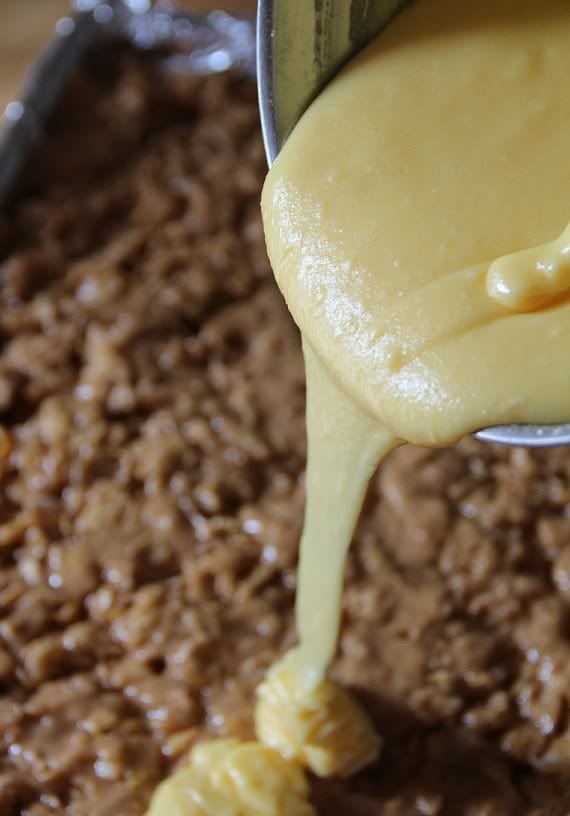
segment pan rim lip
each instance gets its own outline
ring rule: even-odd
[[[278,134],[274,81],[274,47],[273,24],[275,11],[274,0],[258,0],[256,24],[256,61],[259,109],[263,142],[266,156],[269,167],[275,162],[281,146]]]
[[[559,424],[515,424],[492,426],[481,430],[475,433],[476,438],[483,441],[505,445],[538,448],[560,447],[570,445],[570,423],[563,423]]]

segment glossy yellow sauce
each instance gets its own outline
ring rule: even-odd
[[[157,789],[149,812],[150,816],[316,816],[316,812],[308,802],[308,784],[300,767],[284,758],[276,751],[256,742],[241,743],[234,739],[225,739],[199,745],[192,751],[189,764],[178,771]]]
[[[405,441],[428,445],[446,445],[479,428],[509,422],[561,422],[570,420],[570,190],[570,0],[416,0],[328,86],[298,124],[267,178],[262,204],[268,247],[277,281],[302,332],[308,383],[307,423],[309,447],[306,515],[301,550],[297,613],[299,646],[270,672],[259,693],[256,721],[259,738],[295,767],[302,764],[323,775],[349,773],[378,756],[379,743],[362,711],[325,676],[337,644],[345,557],[370,475],[389,450]],[[247,812],[272,816],[288,812],[276,806]],[[167,811],[154,806],[151,816],[166,816]],[[200,814],[222,813],[206,805]]]
[[[487,289],[489,296],[506,307],[518,311],[529,311],[546,307],[557,300],[567,297],[570,287],[570,223],[559,239],[540,246],[516,252],[498,259],[491,264],[487,276]]]

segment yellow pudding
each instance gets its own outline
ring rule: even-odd
[[[337,645],[346,554],[370,476],[384,456],[399,444],[447,445],[480,428],[510,422],[562,422],[570,419],[570,227],[566,227],[570,213],[570,5],[567,0],[479,0],[474,4],[455,0],[416,0],[324,90],[296,127],[267,178],[262,204],[268,249],[278,283],[302,332],[307,375],[307,502],[300,558],[297,604],[298,648],[274,668],[258,691],[256,726],[261,744],[248,745],[246,760],[255,757],[255,774],[241,777],[239,746],[230,741],[204,748],[216,762],[197,771],[197,760],[163,785],[150,815],[312,813],[301,765],[320,775],[348,775],[378,757],[380,742],[366,717],[349,696],[325,677]],[[265,810],[226,808],[226,777],[216,763],[248,782],[232,788],[236,801],[249,802],[250,786],[259,784]],[[212,804],[193,811],[186,803],[189,788],[210,791]],[[296,797],[296,811],[287,810],[280,798],[285,783]]]
[[[379,755],[381,742],[367,716],[347,692],[327,678],[317,678],[306,670],[306,658],[297,650],[292,650],[271,669],[265,682],[259,687],[256,711],[257,736],[263,744],[273,747],[285,758],[295,761],[321,777],[347,777],[374,761]]]
[[[514,253],[498,259],[491,264],[487,278],[487,286],[488,294],[500,303],[513,310],[528,311],[546,306],[567,296],[570,289],[570,223],[559,239],[540,246]]]
[[[295,765],[282,758],[279,753],[258,743],[241,743],[237,740],[227,739],[199,745],[192,751],[189,764],[176,772],[156,790],[147,816],[317,816],[308,799],[308,785],[301,770]]]
[[[515,314],[487,293],[486,280],[491,263],[501,257],[558,239],[570,218],[569,118],[570,8],[567,0],[480,0],[472,4],[451,0],[416,0],[326,88],[298,124],[268,176],[262,198],[268,249],[278,283],[307,342],[348,395],[399,439],[424,444],[448,444],[481,427],[508,422],[556,422],[569,420],[570,389],[564,364],[570,347],[570,303],[564,298]]]
[[[262,203],[268,249],[277,281],[303,334],[308,386],[308,433],[307,508],[302,542],[297,606],[300,646],[312,671],[325,672],[336,645],[345,555],[369,476],[384,455],[403,441],[444,446],[481,427],[510,422],[561,422],[570,418],[570,381],[566,362],[570,357],[570,232],[564,231],[570,212],[570,97],[566,91],[570,67],[570,6],[566,0],[484,0],[464,4],[451,0],[416,0],[324,90],[299,123],[266,179]]]

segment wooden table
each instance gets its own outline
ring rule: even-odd
[[[24,78],[26,69],[38,54],[44,44],[48,41],[56,21],[69,12],[71,4],[70,0],[0,0],[0,115],[8,102],[16,96]],[[254,12],[255,0],[186,0],[180,0],[180,6],[201,11],[221,7],[244,13]]]

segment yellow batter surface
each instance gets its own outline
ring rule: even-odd
[[[268,248],[277,280],[303,334],[307,376],[307,506],[302,540],[297,603],[298,648],[272,669],[258,692],[256,727],[260,742],[241,746],[230,740],[205,746],[191,757],[191,763],[159,788],[149,816],[281,816],[313,813],[302,766],[320,775],[346,776],[378,757],[380,742],[366,716],[346,694],[325,676],[337,644],[345,558],[369,478],[381,459],[403,441],[432,445],[450,444],[476,429],[508,422],[561,422],[570,420],[570,97],[570,0],[416,0],[328,86],[299,123],[268,176],[262,202]]]
[[[236,740],[228,739],[199,745],[192,752],[189,764],[178,771],[159,787],[153,798],[148,816],[317,816],[308,801],[308,784],[300,768],[282,758],[279,753],[258,743],[240,743]]]
[[[399,439],[426,444],[446,444],[482,427],[507,422],[556,422],[570,419],[570,386],[566,362],[570,357],[570,304],[566,295],[568,272],[551,288],[543,287],[539,306],[514,296],[521,309],[513,312],[510,301],[488,296],[486,282],[490,265],[496,258],[559,239],[570,218],[570,5],[567,0],[476,0],[417,0],[322,93],[298,125],[269,174],[262,199],[267,241],[275,273],[294,317],[316,353],[349,393]],[[523,276],[533,276],[533,258],[523,258]]]

